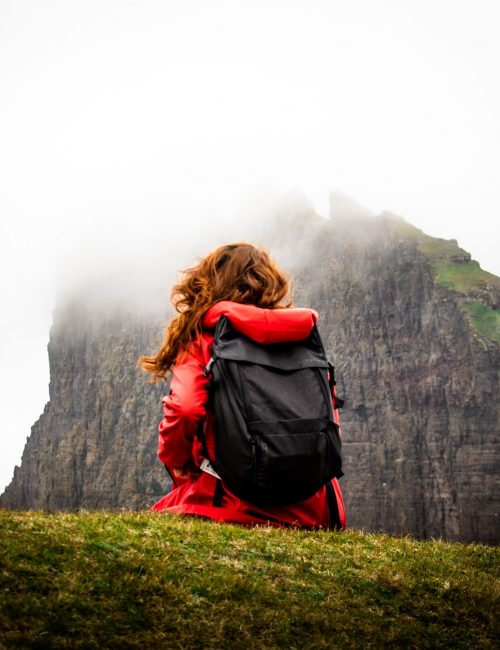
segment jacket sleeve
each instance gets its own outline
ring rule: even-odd
[[[214,329],[221,315],[225,314],[239,331],[255,341],[264,344],[301,340],[307,338],[319,317],[317,312],[311,309],[297,308],[268,309],[246,304],[241,304],[228,301],[221,301],[209,309],[204,318],[204,323],[206,327]]]
[[[163,417],[158,428],[159,436],[158,457],[173,477],[173,468],[183,468],[188,462],[193,461],[193,443],[199,423],[204,417],[206,413],[207,393],[207,379],[204,374],[204,364],[201,355],[188,351],[179,364],[174,367],[170,388],[170,393],[162,399],[163,407]]]

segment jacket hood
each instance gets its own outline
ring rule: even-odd
[[[203,327],[207,329],[213,329],[222,315],[226,316],[234,327],[243,334],[256,341],[263,344],[302,340],[308,337],[314,325],[318,321],[319,315],[315,310],[303,308],[266,309],[246,304],[242,304],[229,301],[221,301],[210,308],[203,317]]]

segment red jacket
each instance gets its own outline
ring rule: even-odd
[[[199,470],[203,457],[202,446],[196,435],[200,420],[207,418],[205,437],[209,455],[215,457],[215,434],[211,414],[206,412],[207,394],[207,380],[203,371],[211,357],[214,329],[221,315],[226,315],[234,327],[247,336],[261,343],[272,343],[301,340],[307,337],[318,318],[317,312],[309,309],[263,309],[255,306],[223,301],[208,310],[203,319],[203,333],[200,341],[192,343],[173,371],[170,394],[163,398],[163,418],[159,425],[159,440],[158,457],[163,462],[173,479],[173,490],[153,506],[153,510],[204,516],[215,520],[247,524],[291,525],[308,528],[331,528],[331,521],[326,488],[322,487],[316,494],[306,500],[289,505],[258,507],[235,496],[223,486],[222,494],[218,494],[217,505],[213,505],[217,479],[205,472]],[[342,528],[345,528],[345,510],[338,482],[335,478],[332,482]],[[175,477],[175,468],[184,468],[186,476],[181,479]],[[335,409],[335,417],[338,423],[338,414]]]

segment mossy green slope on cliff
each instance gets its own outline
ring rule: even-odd
[[[500,314],[498,310],[495,310],[488,306],[480,303],[475,302],[466,305],[466,308],[473,323],[478,332],[484,336],[500,342]]]
[[[478,333],[500,343],[500,312],[482,301],[480,297],[481,292],[492,290],[500,291],[500,278],[482,269],[477,261],[471,259],[470,254],[458,246],[457,240],[448,240],[432,237],[426,234],[400,217],[389,213],[383,213],[384,220],[389,223],[392,229],[403,236],[416,239],[419,250],[427,256],[434,273],[436,283],[467,296],[468,300],[464,307],[475,329]]]
[[[49,515],[0,511],[0,646],[7,648],[346,648],[392,647],[417,648],[493,648],[498,637],[499,571],[500,551],[493,547],[424,541],[355,532],[281,530],[267,527],[248,529],[200,520],[147,513],[90,513]]]

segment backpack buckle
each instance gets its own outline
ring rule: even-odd
[[[213,366],[216,360],[217,359],[213,356],[212,356],[209,362],[206,367],[205,367],[203,372],[204,372],[205,377],[207,377],[211,374]]]

